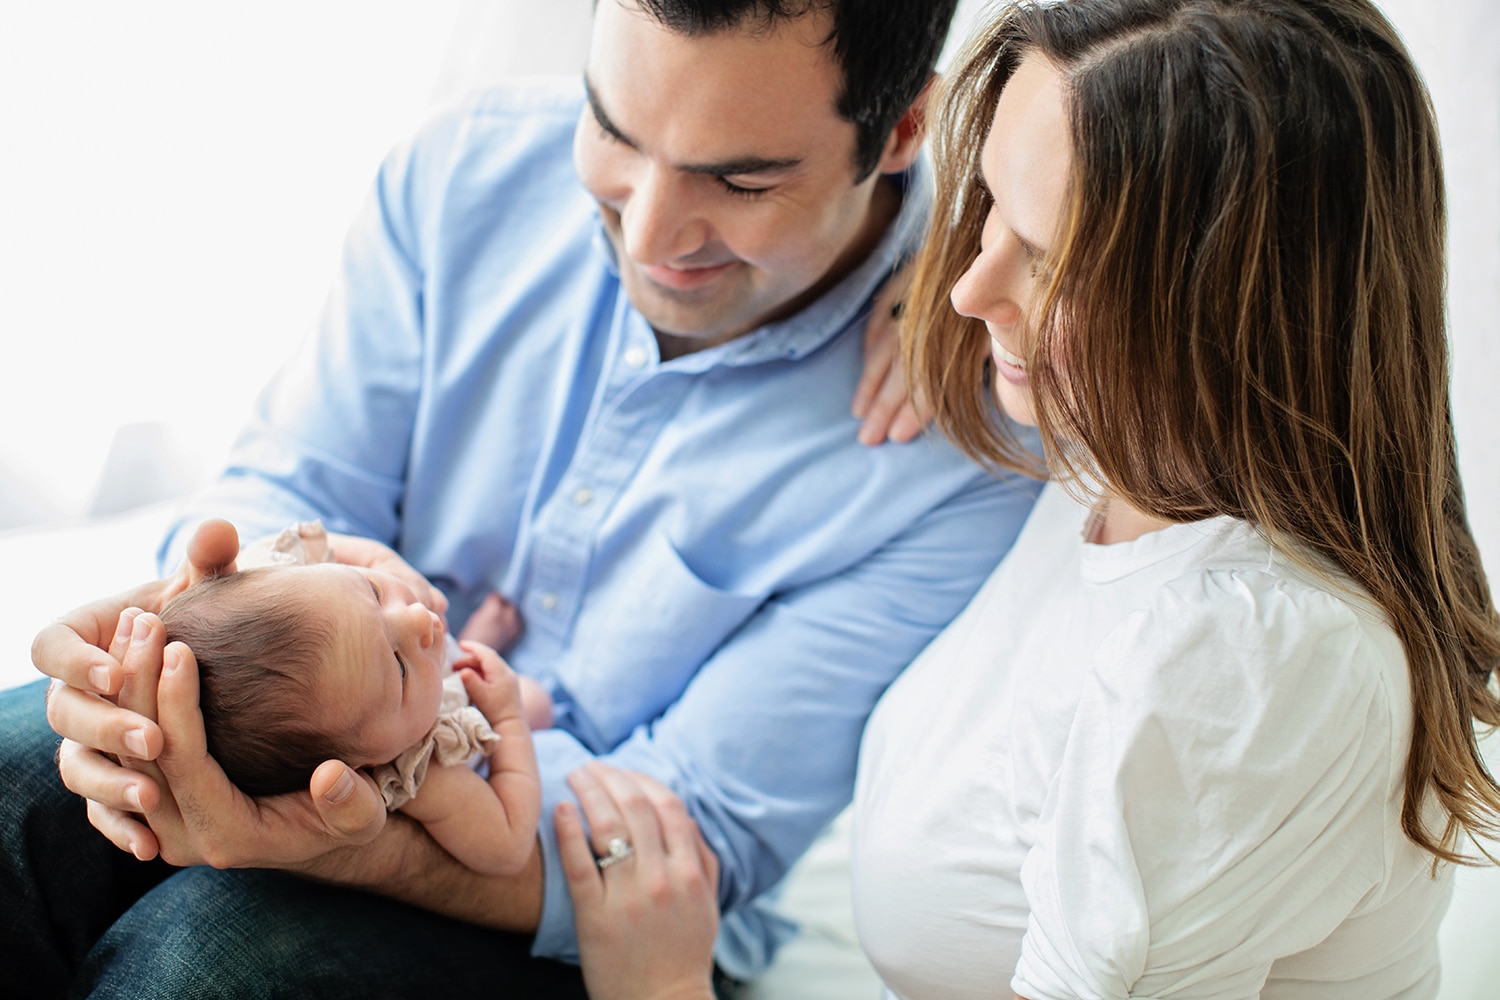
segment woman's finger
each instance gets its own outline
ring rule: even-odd
[[[693,859],[704,874],[708,885],[712,890],[717,891],[719,866],[717,857],[702,835],[701,830],[680,798],[666,786],[645,774],[635,774],[642,789],[651,802],[655,810],[667,854],[672,857]]]
[[[637,852],[649,858],[662,855],[665,849],[658,813],[644,786],[645,776],[595,763],[584,768],[594,775],[605,788],[625,821],[629,840]]]
[[[872,336],[867,331],[865,363],[851,406],[852,415],[861,420],[867,419],[870,409],[882,387],[887,383],[895,351],[888,335]]]
[[[899,366],[893,365],[889,371],[887,378],[875,393],[864,416],[859,433],[859,440],[866,445],[875,445],[887,441],[902,443],[909,441],[914,434],[909,430],[910,420],[902,418],[909,406],[903,368]]]
[[[589,844],[577,808],[567,802],[558,805],[555,814],[555,825],[561,863],[576,908],[581,911],[598,904],[604,894],[604,883],[594,853]]]
[[[596,857],[608,855],[610,842],[617,838],[631,844],[631,832],[627,822],[609,792],[590,765],[571,772],[567,780],[576,796],[589,829],[589,839]]]
[[[719,861],[716,854],[709,846],[695,823],[693,829],[699,862],[709,884],[717,895],[719,884]]]

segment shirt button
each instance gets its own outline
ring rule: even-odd
[[[549,612],[555,610],[560,600],[556,594],[548,592],[540,595],[538,599],[539,606],[545,611]]]
[[[623,356],[623,360],[627,366],[633,369],[640,369],[647,363],[647,356],[646,352],[642,347],[634,346],[626,350]]]
[[[572,501],[576,506],[581,507],[587,506],[592,502],[594,495],[592,490],[586,487],[581,487],[572,494]]]

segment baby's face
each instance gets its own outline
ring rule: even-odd
[[[435,721],[441,699],[442,669],[446,658],[444,626],[439,616],[423,606],[409,587],[395,576],[374,570],[326,563],[288,569],[289,585],[305,589],[309,602],[334,622],[335,644],[318,685],[331,733],[351,733],[358,759],[347,762],[357,766],[388,762],[424,737]]]

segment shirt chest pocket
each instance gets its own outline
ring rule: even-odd
[[[607,748],[615,745],[639,725],[653,720],[674,703],[705,661],[755,612],[768,595],[730,592],[708,584],[688,566],[671,542],[655,531],[625,557],[601,568],[573,626],[573,639],[557,672]]]

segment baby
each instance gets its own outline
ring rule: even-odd
[[[240,789],[257,796],[305,789],[315,768],[331,757],[369,769],[388,805],[420,822],[440,845],[471,869],[488,874],[514,874],[524,866],[533,847],[540,808],[540,784],[518,678],[492,648],[476,642],[454,642],[442,622],[399,578],[383,572],[327,562],[327,544],[320,525],[300,525],[246,549],[238,563],[253,568],[204,581],[171,600],[161,613],[169,641],[187,642],[199,664],[202,708],[210,752]],[[535,717],[551,714],[546,692],[532,681],[526,693]],[[471,766],[471,761],[488,765],[487,779]]]

